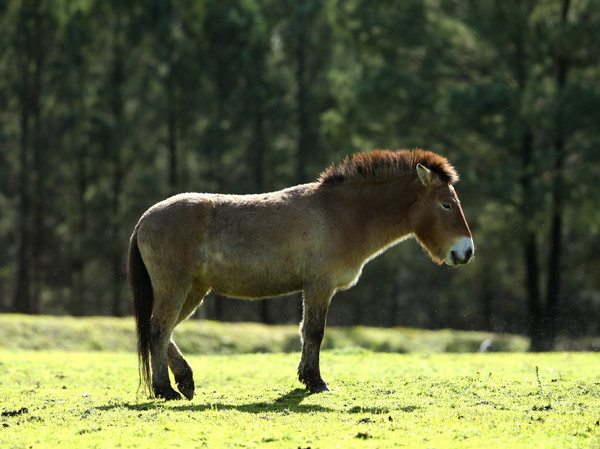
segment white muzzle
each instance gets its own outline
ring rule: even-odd
[[[472,258],[474,254],[474,244],[472,238],[466,237],[457,238],[455,242],[450,249],[447,254],[445,261],[446,265],[455,266],[468,263]]]

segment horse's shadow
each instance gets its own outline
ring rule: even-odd
[[[200,412],[208,410],[235,410],[246,413],[256,413],[256,414],[273,412],[292,413],[331,412],[335,410],[320,405],[310,404],[301,404],[304,399],[312,394],[306,390],[301,388],[297,388],[282,395],[271,402],[258,402],[246,404],[230,404],[219,402],[213,402],[201,404],[187,403],[179,405],[179,402],[169,403],[169,409],[173,411],[195,411]],[[123,407],[133,410],[140,411],[155,409],[162,402],[154,401],[133,404],[129,403],[99,407],[97,408],[104,410],[112,409]]]
[[[316,412],[333,411],[333,410],[319,405],[311,404],[301,404],[301,402],[311,394],[304,389],[297,388],[282,395],[271,402],[258,402],[246,404],[231,404],[221,403],[197,404],[185,404],[174,406],[171,410],[180,411],[193,411],[216,410],[236,410],[241,412],[250,413],[284,412],[299,413],[305,413]]]

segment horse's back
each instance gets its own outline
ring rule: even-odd
[[[209,236],[206,247],[206,270],[212,289],[221,294],[239,297],[267,297],[301,290],[310,266],[314,265],[319,255],[324,235],[325,221],[322,213],[309,185],[267,194],[234,197],[222,196],[214,198],[215,208],[209,227]]]
[[[141,218],[136,231],[143,258],[154,277],[174,278],[202,285],[224,295],[250,298],[274,296],[301,290],[307,277],[322,264],[324,242],[328,240],[327,223],[313,185],[309,184],[276,192],[256,195],[231,195],[188,193],[174,196],[152,206]]]

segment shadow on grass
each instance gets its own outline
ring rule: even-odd
[[[119,408],[126,408],[131,410],[140,411],[153,410],[160,406],[168,405],[168,409],[176,412],[195,411],[200,412],[208,410],[235,410],[247,413],[285,412],[294,413],[329,412],[334,412],[336,410],[318,405],[304,405],[300,403],[307,397],[312,394],[301,388],[296,388],[270,402],[259,402],[247,404],[228,404],[220,402],[201,404],[174,402],[165,402],[159,400],[133,404],[129,403],[115,404],[106,406],[96,407],[100,410],[111,410]]]

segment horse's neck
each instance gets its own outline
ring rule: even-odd
[[[392,244],[409,236],[412,232],[409,219],[409,212],[410,208],[418,198],[419,192],[415,190],[411,177],[404,177],[393,181],[377,183],[361,183],[354,186],[350,185],[344,195],[346,205],[345,209],[346,221],[353,224],[354,232],[360,233],[361,251],[368,258]]]

